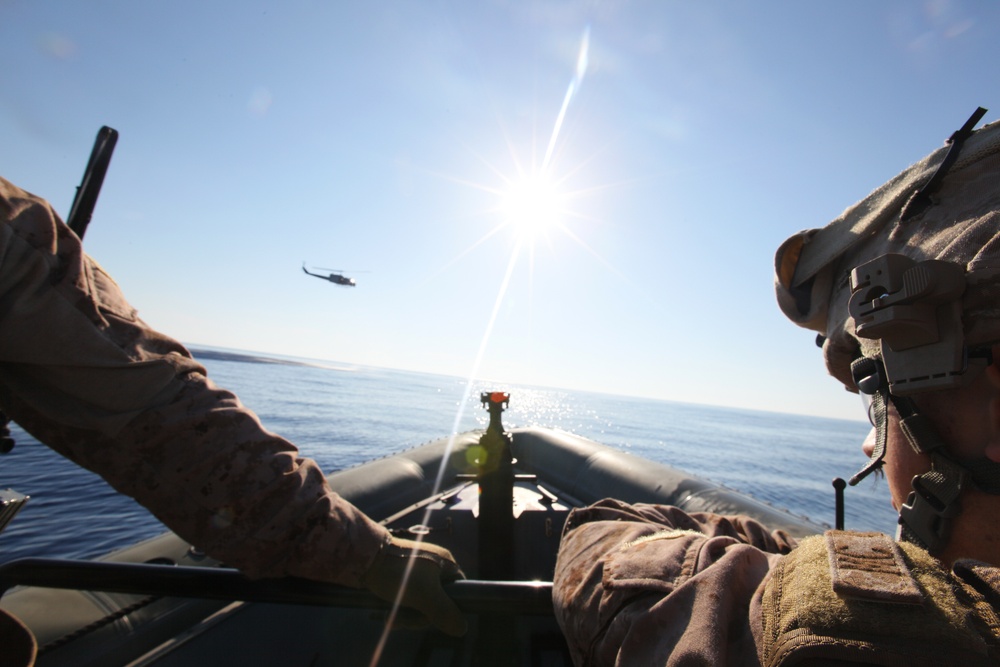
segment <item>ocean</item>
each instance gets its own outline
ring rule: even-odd
[[[869,429],[867,422],[781,414],[540,387],[476,383],[468,393],[462,378],[197,347],[193,351],[217,384],[235,392],[259,416],[266,427],[287,438],[328,472],[351,467],[449,434],[484,427],[489,419],[479,403],[479,391],[505,390],[512,395],[503,421],[507,428],[536,425],[563,429],[711,480],[820,523],[834,523],[833,477],[849,478],[865,461],[859,445]],[[12,488],[32,498],[0,536],[0,562],[25,557],[93,558],[161,533],[166,529],[134,501],[115,493],[101,478],[70,463],[12,425],[17,444],[12,452],[0,458],[0,489]],[[869,479],[846,491],[845,523],[848,529],[894,532],[895,519],[884,480]]]

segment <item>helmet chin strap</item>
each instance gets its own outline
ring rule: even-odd
[[[869,460],[864,467],[851,477],[849,484],[854,486],[884,465],[884,457],[886,453],[889,386],[882,360],[859,356],[851,365],[852,374],[859,391],[872,397],[870,415],[876,430],[876,443]]]
[[[950,457],[942,440],[927,418],[919,412],[914,402],[908,397],[900,397],[892,394],[882,361],[878,359],[860,357],[852,365],[852,372],[859,390],[872,396],[873,418],[876,430],[876,445],[868,463],[849,480],[852,486],[883,466],[886,451],[888,416],[888,403],[892,403],[900,416],[900,428],[916,453],[929,455],[932,469],[913,478],[911,492],[899,512],[899,527],[895,539],[916,544],[933,553],[939,553],[947,543],[951,521],[960,511],[959,495],[971,477],[976,482],[983,481],[984,490],[993,493],[1000,493],[1000,485],[993,484],[989,478],[1000,472],[1000,466],[988,461],[969,462],[980,472],[985,474],[977,475]]]
[[[900,417],[900,427],[907,440],[916,453],[929,455],[931,462],[931,469],[911,480],[912,490],[900,509],[896,539],[917,544],[933,554],[939,553],[947,543],[952,519],[961,512],[959,497],[970,477],[970,471],[949,456],[942,440],[927,418],[918,411],[914,402],[909,397],[898,397],[890,394],[890,398]]]

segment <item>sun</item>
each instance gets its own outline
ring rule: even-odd
[[[502,135],[514,168],[505,170],[483,155],[472,152],[494,177],[486,181],[442,174],[446,179],[490,195],[490,202],[479,213],[485,213],[492,227],[486,233],[438,270],[444,271],[491,238],[502,232],[510,235],[513,241],[508,273],[512,270],[522,250],[526,251],[529,261],[533,264],[538,240],[548,241],[555,231],[574,241],[606,265],[606,261],[570,228],[576,221],[593,219],[592,214],[581,211],[577,199],[591,195],[608,186],[570,189],[569,185],[591,159],[587,159],[566,169],[559,166],[568,156],[559,141],[570,104],[582,84],[588,65],[590,30],[588,25],[583,32],[575,69],[554,122],[547,144],[537,143],[537,135],[533,139],[526,159],[518,144],[503,130]],[[544,145],[546,150],[535,152]]]
[[[504,226],[509,226],[519,241],[532,242],[544,235],[551,229],[561,227],[567,210],[567,197],[560,189],[558,183],[553,181],[545,171],[521,175],[518,179],[509,182],[500,197],[499,212]]]

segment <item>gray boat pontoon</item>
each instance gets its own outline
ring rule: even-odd
[[[370,593],[301,580],[252,581],[208,558],[170,533],[93,561],[27,559],[0,565],[0,606],[22,619],[39,639],[39,667],[65,666],[322,665],[571,665],[565,644],[552,614],[551,579],[563,524],[570,509],[610,496],[629,502],[669,503],[687,511],[746,514],[798,537],[819,532],[822,527],[736,492],[661,465],[565,432],[531,427],[504,433],[500,415],[509,397],[494,393],[481,396],[491,415],[490,428],[436,441],[329,476],[332,488],[402,538],[422,538],[450,549],[469,578],[445,587],[468,616],[469,633],[456,639],[433,630],[398,629],[391,632],[374,664],[387,607]],[[439,475],[443,491],[433,493]]]

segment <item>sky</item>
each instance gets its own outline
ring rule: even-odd
[[[864,419],[860,400],[826,375],[814,333],[792,326],[776,308],[772,257],[782,241],[799,230],[823,226],[880,184],[936,148],[980,106],[993,108],[983,122],[999,118],[993,69],[1000,35],[1000,4],[990,2],[861,0],[830,2],[513,1],[340,2],[0,0],[0,175],[68,212],[98,129],[106,124],[121,133],[85,244],[148,323],[186,343],[497,381],[847,419]],[[305,276],[302,265],[340,270],[358,281],[352,289]]]

